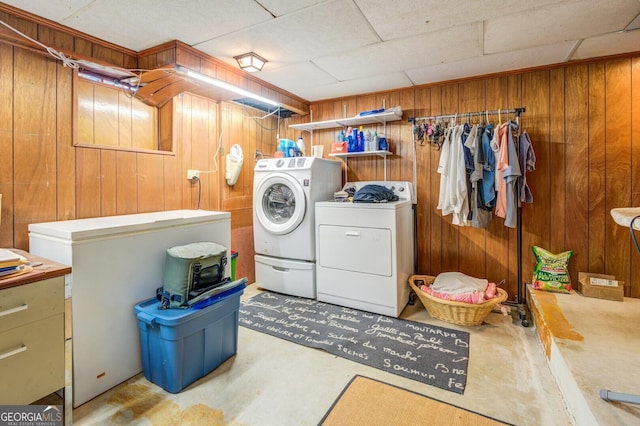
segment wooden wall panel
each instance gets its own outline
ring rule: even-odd
[[[10,46],[0,44],[0,92],[3,96],[0,96],[0,193],[3,199],[0,211],[0,247],[12,247],[14,243],[14,210],[13,175],[14,171],[13,156],[13,55],[14,49]]]
[[[631,201],[630,206],[640,206],[640,58],[631,58],[631,109],[631,137],[632,141],[631,152]],[[631,253],[631,265],[630,278],[631,288],[629,296],[637,298],[640,297],[640,285],[635,285],[640,282],[640,254],[632,244]]]
[[[431,236],[431,214],[430,203],[431,201],[429,189],[434,176],[431,172],[432,163],[430,158],[432,151],[432,146],[427,143],[417,143],[416,148],[416,160],[415,164],[417,173],[416,187],[414,189],[418,198],[415,211],[417,222],[416,230],[417,258],[416,273],[420,273],[420,271],[430,270]],[[415,90],[414,100],[412,103],[413,108],[408,108],[402,109],[410,112],[412,116],[417,117],[427,116],[430,112],[430,89],[425,88]],[[415,123],[417,127],[421,123]],[[420,108],[415,107],[420,104]],[[420,187],[420,191],[416,190]]]
[[[94,91],[95,85],[85,83],[81,83],[78,78],[74,88],[77,93],[77,108],[76,125],[77,139],[74,143],[95,144],[94,127],[94,109]]]
[[[126,151],[114,151],[116,156],[116,213],[117,215],[130,214],[134,214],[138,212],[138,196],[139,192],[137,174],[137,153]]]
[[[130,96],[120,89],[117,93],[118,100],[116,104],[118,117],[117,124],[117,146],[125,148],[136,148],[157,149],[157,144],[152,144],[157,140],[151,135],[147,135],[146,131],[150,126],[156,128],[155,124],[145,112],[141,110],[134,110],[134,105]],[[134,132],[134,128],[140,128],[139,132]]]
[[[522,266],[523,278],[530,282],[535,260],[531,247],[535,245],[553,252],[564,251],[564,247],[551,247],[551,233],[564,233],[563,229],[557,229],[555,222],[551,221],[553,209],[552,204],[565,202],[552,197],[558,193],[552,190],[551,184],[560,185],[564,180],[562,164],[554,168],[552,153],[550,104],[551,88],[550,71],[539,71],[526,74],[522,76],[522,97],[521,104],[526,106],[526,112],[523,116],[521,122],[529,134],[536,154],[536,171],[527,174],[527,180],[534,197],[534,204],[523,204],[522,209]],[[517,252],[517,237],[513,230],[510,234],[510,267],[513,268],[512,259],[517,260],[513,254]],[[559,109],[559,118],[563,112]]]
[[[76,147],[76,217],[79,219],[84,218],[99,217],[101,210],[101,199],[100,192],[101,188],[100,165],[100,150],[91,148]]]
[[[408,162],[414,165],[414,145],[412,127],[406,124],[405,126],[398,126],[399,133],[398,136],[398,147],[401,153],[401,157],[395,161],[394,167],[398,169],[400,173],[400,180],[412,182],[414,179],[414,174],[413,167],[408,167],[402,166]],[[406,106],[409,111],[415,109],[414,101],[415,99],[414,90],[405,90],[397,93],[398,95],[397,101],[394,104],[394,106]],[[375,163],[378,170],[383,166],[379,160]],[[407,123],[407,117],[405,113],[402,119],[403,123]],[[391,97],[391,103],[396,97]]]
[[[77,115],[75,119],[77,123],[77,140],[74,142],[83,145],[95,145],[105,147],[154,151],[158,150],[171,151],[171,144],[166,141],[159,143],[159,114],[157,108],[149,106],[119,89],[89,82],[81,78],[76,78],[77,103]],[[172,127],[168,126],[167,131]]]
[[[162,148],[159,144],[158,131],[158,112],[157,108],[149,107],[136,98],[132,98],[120,91],[120,99],[124,101],[121,104],[128,101],[127,106],[131,111],[130,117],[123,117],[120,123],[121,126],[130,121],[131,134],[128,136],[131,141],[131,146],[137,149],[157,150]],[[124,141],[121,141],[121,145],[124,145]]]
[[[119,91],[99,85],[94,85],[94,91],[93,121],[94,131],[94,139],[93,144],[101,146],[120,146],[119,135],[119,126],[120,122],[118,96]]]
[[[587,122],[589,129],[589,232],[589,255],[588,270],[597,273],[605,273],[605,220],[607,215],[605,201],[605,153],[606,147],[605,142],[605,96],[606,92],[605,81],[605,68],[603,62],[589,64],[589,110]]]
[[[116,151],[112,150],[100,150],[100,216],[112,216],[117,214],[117,174]]]
[[[56,92],[57,96],[56,111],[56,141],[56,171],[57,207],[56,220],[66,220],[75,219],[75,184],[76,180],[75,171],[75,153],[73,145],[73,128],[68,124],[73,122],[72,116],[74,111],[73,102],[73,73],[71,69],[57,64],[57,77]]]
[[[221,189],[224,181],[224,162],[225,158],[218,149],[220,140],[219,136],[220,132],[219,123],[219,103],[210,101],[206,105],[208,133],[208,152],[207,159],[208,163],[207,170],[211,171],[207,174],[209,206],[209,210],[220,210]],[[242,179],[247,174],[246,172],[252,163],[248,162],[243,168]],[[250,159],[252,150],[248,154]],[[252,140],[254,146],[256,139]]]
[[[589,271],[589,129],[585,119],[589,114],[589,73],[587,65],[566,68],[565,72],[564,95],[566,105],[564,109],[564,122],[566,174],[563,183],[566,189],[565,218],[565,249],[576,249],[570,261],[569,270],[571,276],[576,278],[579,271]]]
[[[432,165],[430,169],[429,182],[429,199],[427,207],[430,215],[430,234],[426,236],[429,249],[429,265],[429,269],[420,270],[417,272],[435,275],[445,271],[443,268],[443,227],[445,223],[440,211],[437,209],[441,177],[437,172],[440,156],[440,151],[430,147],[431,152],[428,158]],[[437,86],[429,89],[430,98],[416,98],[416,107],[423,105],[428,109],[427,115],[436,115],[443,114],[442,103],[442,86]],[[418,186],[418,199],[422,199],[420,192],[422,187]]]
[[[630,294],[630,248],[628,230],[616,224],[611,217],[609,213],[612,208],[629,206],[631,202],[631,99],[631,59],[622,59],[605,63],[605,83],[606,87],[605,106],[605,168],[605,189],[606,193],[605,202],[605,271],[616,271],[619,278],[625,281],[626,293]]]
[[[143,153],[136,153],[136,172],[138,192],[137,205],[137,211],[141,213],[146,212],[164,211],[163,170],[163,155]]]
[[[29,223],[55,220],[56,206],[56,92],[49,89],[56,86],[56,63],[26,50],[16,49],[14,54],[13,149],[14,174],[13,178],[14,190],[14,217],[15,243],[23,246],[28,245],[27,227]]]
[[[555,119],[549,112],[549,128],[550,152],[549,167],[550,191],[549,217],[553,219],[549,228],[549,249],[556,252],[564,251],[567,247],[565,241],[567,200],[566,195],[566,184],[567,174],[565,169],[566,161],[565,153],[567,149],[564,130],[565,126],[565,108],[564,90],[565,82],[564,69],[554,69],[550,71],[549,90],[549,110],[554,112]],[[530,238],[523,238],[528,245],[532,244]]]

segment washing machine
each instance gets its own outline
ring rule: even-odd
[[[326,201],[316,203],[317,300],[388,316],[398,317],[407,304],[410,292],[408,279],[414,272],[414,256],[415,244],[413,207],[416,201],[411,182],[375,181],[352,182],[356,191],[368,184],[383,185],[398,195],[398,200],[381,203],[361,203]]]
[[[292,157],[263,159],[259,160],[254,168],[253,209],[253,218],[256,284],[261,288],[285,294],[315,299],[316,292],[315,273],[316,246],[315,241],[315,202],[334,199],[334,193],[342,188],[341,162],[313,157]]]

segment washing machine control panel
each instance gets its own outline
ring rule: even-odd
[[[265,159],[259,159],[256,165],[255,170],[262,170],[266,171],[270,170],[299,169],[310,168],[311,163],[307,157],[289,157],[285,158]]]
[[[283,168],[290,169],[303,168],[305,165],[305,157],[290,157],[292,158],[281,159],[276,160],[276,168]]]

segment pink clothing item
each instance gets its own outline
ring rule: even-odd
[[[428,286],[424,285],[420,287],[422,291],[434,297],[445,300],[474,304],[480,304],[497,297],[497,287],[495,283],[488,283],[487,287],[484,292],[473,292],[457,294],[450,294],[434,291]]]
[[[508,131],[508,123],[503,123],[497,130],[498,154],[496,157],[496,179],[498,183],[496,198],[495,215],[505,219],[506,215],[507,203],[506,186],[506,182],[504,178],[504,172],[509,165],[508,158],[508,141],[507,137]]]

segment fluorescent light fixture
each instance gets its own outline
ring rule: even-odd
[[[250,52],[240,55],[234,57],[238,63],[241,69],[248,72],[260,72],[267,60],[261,57],[254,52]]]
[[[189,77],[232,92],[242,96],[254,99],[258,101],[263,102],[276,107],[280,107],[280,104],[274,101],[253,93],[241,88],[217,79],[182,67],[178,67],[178,70],[185,73]]]
[[[101,75],[96,73],[90,72],[83,70],[78,71],[78,76],[84,79],[91,81],[95,83],[100,83],[117,88],[133,92],[134,93],[137,91],[138,87],[122,82],[115,78]]]

